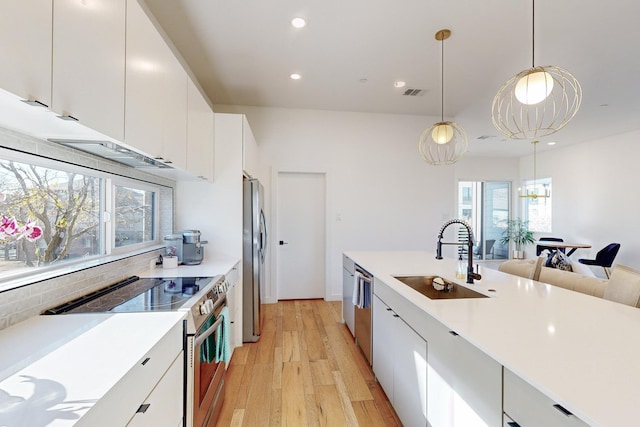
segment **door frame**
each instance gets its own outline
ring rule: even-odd
[[[332,300],[331,286],[332,258],[331,259],[332,237],[332,223],[330,215],[332,211],[330,174],[324,170],[284,167],[272,167],[269,203],[271,235],[269,246],[271,254],[269,265],[270,269],[270,282],[267,290],[265,288],[264,303],[276,303],[278,300],[277,285],[278,281],[277,273],[278,257],[278,231],[277,227],[278,219],[278,176],[282,173],[310,174],[323,175],[325,180],[325,237],[324,241],[325,245],[325,267],[324,300]]]

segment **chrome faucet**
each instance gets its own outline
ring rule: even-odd
[[[468,262],[466,283],[473,284],[474,280],[481,280],[481,275],[473,271],[473,244],[474,242],[472,229],[470,224],[463,220],[457,219],[453,219],[448,221],[442,226],[438,235],[436,259],[443,259],[442,254],[442,244],[451,245],[456,245],[460,246],[467,245],[468,249]],[[443,234],[447,227],[454,223],[461,224],[466,228],[468,237],[467,242],[442,242]]]

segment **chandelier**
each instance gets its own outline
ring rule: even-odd
[[[533,190],[530,192],[528,188],[525,188],[525,194],[520,193],[519,196],[521,198],[529,198],[533,199],[544,198],[550,198],[550,193],[548,189],[547,189],[545,184],[545,189],[544,194],[538,194],[536,188],[536,163],[537,159],[536,152],[537,144],[540,142],[537,140],[533,140],[532,143],[534,147],[533,164]]]
[[[467,150],[468,146],[468,142],[466,132],[459,125],[454,122],[444,120],[444,41],[450,37],[451,31],[447,29],[439,30],[435,35],[435,39],[442,42],[441,45],[441,121],[432,125],[422,133],[419,142],[419,150],[424,160],[428,163],[434,165],[444,165],[456,163],[464,154]]]
[[[512,139],[522,139],[537,138],[553,134],[565,126],[576,114],[580,106],[582,95],[582,89],[577,79],[568,71],[556,66],[535,66],[535,0],[532,0],[532,67],[517,74],[507,81],[500,89],[494,98],[492,106],[492,121],[497,130]]]

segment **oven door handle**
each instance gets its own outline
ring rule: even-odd
[[[207,338],[215,332],[222,322],[223,321],[223,317],[221,317],[215,321],[213,325],[206,330],[201,334],[197,336],[194,342],[194,346],[197,347],[201,345]]]

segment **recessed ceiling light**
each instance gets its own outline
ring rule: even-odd
[[[549,141],[551,142],[547,142],[547,145],[554,146],[552,145],[556,145],[556,142],[554,141]]]
[[[293,19],[292,18],[291,24],[293,27],[298,28],[302,28],[306,26],[306,20],[302,18],[298,17]]]
[[[398,88],[402,88],[406,86],[406,82],[402,81],[398,81],[394,82],[394,87]]]
[[[294,80],[298,80],[301,79],[301,75],[296,73],[294,73],[290,75],[290,78]]]

